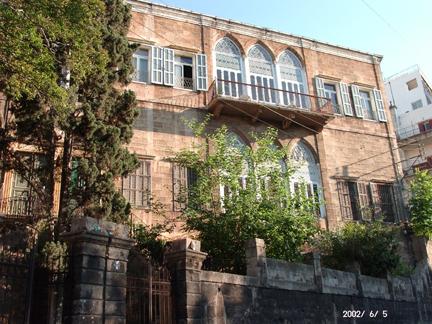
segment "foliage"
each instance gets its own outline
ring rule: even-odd
[[[60,220],[64,228],[71,217],[85,215],[122,222],[126,220],[130,211],[130,207],[114,185],[115,179],[125,175],[136,167],[137,159],[124,148],[132,136],[132,124],[136,115],[134,94],[130,91],[125,91],[121,88],[128,83],[133,68],[131,57],[135,46],[130,44],[126,37],[131,17],[129,6],[121,0],[11,0],[0,2],[0,92],[5,94],[9,103],[9,115],[14,115],[0,137],[1,170],[14,169],[27,181],[48,215],[52,213],[54,197],[54,182],[61,178]],[[43,161],[35,169],[35,161],[15,152],[13,145],[15,141],[31,144]],[[81,181],[79,186],[70,182],[72,156],[78,156],[73,170]],[[63,149],[58,157],[58,146]],[[61,172],[54,172],[61,165]]]
[[[51,270],[49,271],[60,272],[65,271],[67,267],[67,256],[68,254],[67,245],[65,242],[55,241],[47,241],[44,245],[41,252],[40,257],[39,255],[41,265],[42,267]]]
[[[414,231],[417,235],[429,238],[432,238],[432,177],[428,171],[417,171],[410,185],[411,187],[411,198],[409,202],[412,226]]]
[[[334,232],[330,231],[324,231],[314,239],[314,247],[322,254],[322,259],[323,265],[328,267],[343,270],[352,270],[356,263],[359,267],[362,274],[380,277],[385,276],[387,272],[393,272],[402,269],[400,257],[397,252],[398,246],[397,234],[398,228],[378,221],[374,221],[369,223],[361,223],[353,222],[347,223],[340,229]]]
[[[131,236],[135,243],[135,247],[144,257],[153,261],[159,264],[163,264],[163,257],[167,242],[161,235],[172,232],[175,224],[166,217],[164,205],[153,197],[151,199],[151,211],[154,218],[158,220],[152,225],[148,225],[140,223],[130,223],[131,230]]]
[[[253,238],[261,238],[265,240],[268,256],[288,260],[300,259],[300,248],[317,231],[316,214],[317,205],[314,200],[306,198],[305,189],[294,193],[290,193],[288,181],[294,170],[293,164],[287,158],[285,149],[276,146],[277,130],[270,128],[260,134],[251,134],[256,148],[241,147],[225,126],[205,134],[205,123],[191,122],[189,124],[197,137],[202,137],[203,141],[193,149],[183,151],[176,155],[173,161],[194,171],[197,180],[186,189],[181,200],[185,203],[182,212],[182,218],[185,222],[185,230],[194,232],[201,241],[203,249],[211,256],[210,267],[216,270],[240,273],[245,272],[245,262],[244,247],[246,240]],[[241,178],[246,178],[246,185],[242,184]],[[282,159],[286,161],[285,165],[281,164]]]

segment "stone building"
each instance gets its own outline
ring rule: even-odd
[[[304,179],[307,185],[306,193],[320,199],[319,221],[323,228],[334,228],[347,219],[368,219],[384,212],[387,221],[398,221],[403,218],[397,207],[399,174],[395,135],[386,100],[380,66],[381,56],[246,24],[139,0],[129,0],[133,17],[128,37],[140,46],[133,56],[136,71],[128,88],[136,92],[140,112],[134,127],[134,135],[129,147],[140,157],[140,166],[135,172],[119,182],[120,188],[133,207],[133,220],[150,224],[158,221],[149,209],[152,198],[164,204],[172,216],[179,214],[175,196],[178,184],[188,185],[188,170],[179,168],[167,160],[182,148],[191,148],[196,140],[183,119],[202,119],[207,114],[212,114],[211,128],[225,124],[237,136],[239,144],[253,146],[250,131],[261,131],[270,126],[279,129],[278,145],[288,147],[293,157],[304,162],[296,174],[291,185],[295,189],[297,179]],[[12,172],[5,176],[2,197],[11,197],[22,193],[24,184]]]
[[[333,228],[346,219],[370,218],[372,214],[385,213],[387,221],[397,221],[402,217],[397,209],[398,157],[394,132],[388,109],[380,68],[381,56],[229,20],[142,1],[128,1],[132,6],[133,18],[129,34],[130,40],[141,45],[134,56],[136,74],[129,88],[136,92],[140,111],[130,149],[141,157],[141,168],[122,183],[124,192],[134,206],[134,217],[152,223],[152,216],[147,210],[151,197],[142,193],[149,192],[176,213],[175,188],[177,183],[187,184],[188,178],[187,170],[180,170],[165,159],[183,148],[190,148],[195,140],[182,119],[199,119],[208,114],[212,114],[212,126],[227,125],[243,145],[253,145],[248,133],[262,130],[270,125],[279,129],[278,144],[289,147],[294,156],[306,161],[296,174],[307,182],[309,195],[318,194],[321,203],[320,222],[323,227]]]

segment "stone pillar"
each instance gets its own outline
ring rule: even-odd
[[[261,284],[265,284],[267,280],[267,266],[266,257],[265,244],[264,240],[255,238],[257,239],[251,239],[246,242],[246,256],[247,272],[247,276],[251,276],[259,278]]]
[[[173,289],[175,296],[175,304],[176,324],[196,323],[202,319],[203,313],[200,278],[202,263],[208,254],[200,251],[200,242],[192,239],[183,239],[172,242],[171,249],[165,255],[167,265],[172,275],[173,283]]]
[[[65,296],[65,323],[75,324],[82,323],[99,323],[103,324],[116,323],[126,323],[126,279],[127,259],[132,242],[129,238],[127,226],[87,217],[74,221],[70,232],[63,234],[62,238],[68,243],[70,262],[69,278]]]
[[[317,252],[313,252],[313,261],[314,271],[315,283],[317,287],[317,291],[319,292],[323,292],[323,281],[321,263],[321,257],[319,253]]]

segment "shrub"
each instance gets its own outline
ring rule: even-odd
[[[380,277],[386,276],[387,271],[392,273],[402,268],[400,257],[397,252],[398,246],[397,233],[399,228],[385,224],[380,221],[374,221],[370,223],[362,223],[352,222],[345,224],[342,228],[335,232],[327,231],[323,232],[315,239],[314,244],[315,248],[322,254],[322,261],[324,266],[341,270],[352,270],[357,262],[362,274]]]

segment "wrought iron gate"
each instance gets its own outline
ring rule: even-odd
[[[132,252],[128,265],[127,286],[127,315],[126,319],[128,324],[170,324],[174,323],[173,310],[173,301],[171,289],[171,280],[169,272],[166,267],[153,264],[151,261],[138,254],[138,252]]]
[[[30,312],[32,296],[33,277],[35,258],[33,235],[29,229],[22,225],[10,224],[1,224],[0,229],[0,324],[11,323],[30,323]]]

